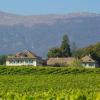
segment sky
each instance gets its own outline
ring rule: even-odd
[[[67,13],[80,12],[87,12],[100,13],[100,0],[0,0],[0,11],[3,11],[16,14],[25,15],[43,14],[58,14],[62,13],[63,14]]]

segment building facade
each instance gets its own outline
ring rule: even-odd
[[[13,56],[8,56],[6,62],[6,66],[24,66],[28,65],[33,66],[38,66],[42,65],[43,61],[42,58],[31,52],[27,50],[25,50],[17,53]]]
[[[96,60],[92,59],[93,58],[89,55],[90,56],[86,56],[81,59],[82,66],[88,68],[94,68],[98,67],[98,62]]]

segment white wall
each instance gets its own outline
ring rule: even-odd
[[[37,61],[35,60],[32,61],[32,63],[27,62],[24,60],[21,62],[17,63],[16,61],[11,63],[8,59],[6,62],[6,66],[19,66],[28,65],[37,66]]]
[[[96,64],[94,63],[82,63],[82,66],[88,68],[95,68],[96,66]]]

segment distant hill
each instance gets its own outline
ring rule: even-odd
[[[14,53],[18,51],[18,50],[29,49],[38,54],[39,55],[44,57],[46,55],[48,48],[57,46],[60,44],[62,36],[67,33],[69,37],[71,42],[76,42],[77,46],[80,47],[81,47],[100,41],[100,14],[90,13],[79,13],[61,14],[62,15],[58,14],[38,15],[34,15],[28,16],[16,15],[3,12],[0,12],[0,54],[5,54]]]

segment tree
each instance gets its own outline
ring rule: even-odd
[[[91,45],[87,47],[81,48],[76,50],[75,55],[75,57],[80,58],[81,58],[87,55],[91,55],[93,59],[98,61],[100,65],[100,42],[98,42],[94,45]]]
[[[60,57],[61,56],[61,52],[60,48],[55,47],[50,49],[49,50],[47,56],[50,57]]]
[[[5,55],[1,55],[0,58],[0,65],[4,65],[6,61],[7,56]]]
[[[67,35],[64,35],[63,38],[62,42],[60,47],[61,49],[62,54],[61,55],[62,57],[66,57],[71,56],[71,52],[70,48],[69,39]]]
[[[73,61],[70,65],[70,67],[76,67],[74,68],[78,67],[82,67],[82,65],[80,61],[80,60],[77,59]]]
[[[100,64],[100,42],[98,42],[94,45],[93,49],[93,53],[91,54],[93,58],[99,62],[99,66]]]
[[[61,43],[61,46],[57,48],[58,47],[54,48],[56,47],[49,49],[47,56],[50,57],[67,57],[71,56],[71,52],[70,48],[69,39],[67,35],[64,35]]]
[[[75,53],[77,49],[77,46],[75,42],[73,42],[71,46],[72,57],[73,56],[75,56]]]

